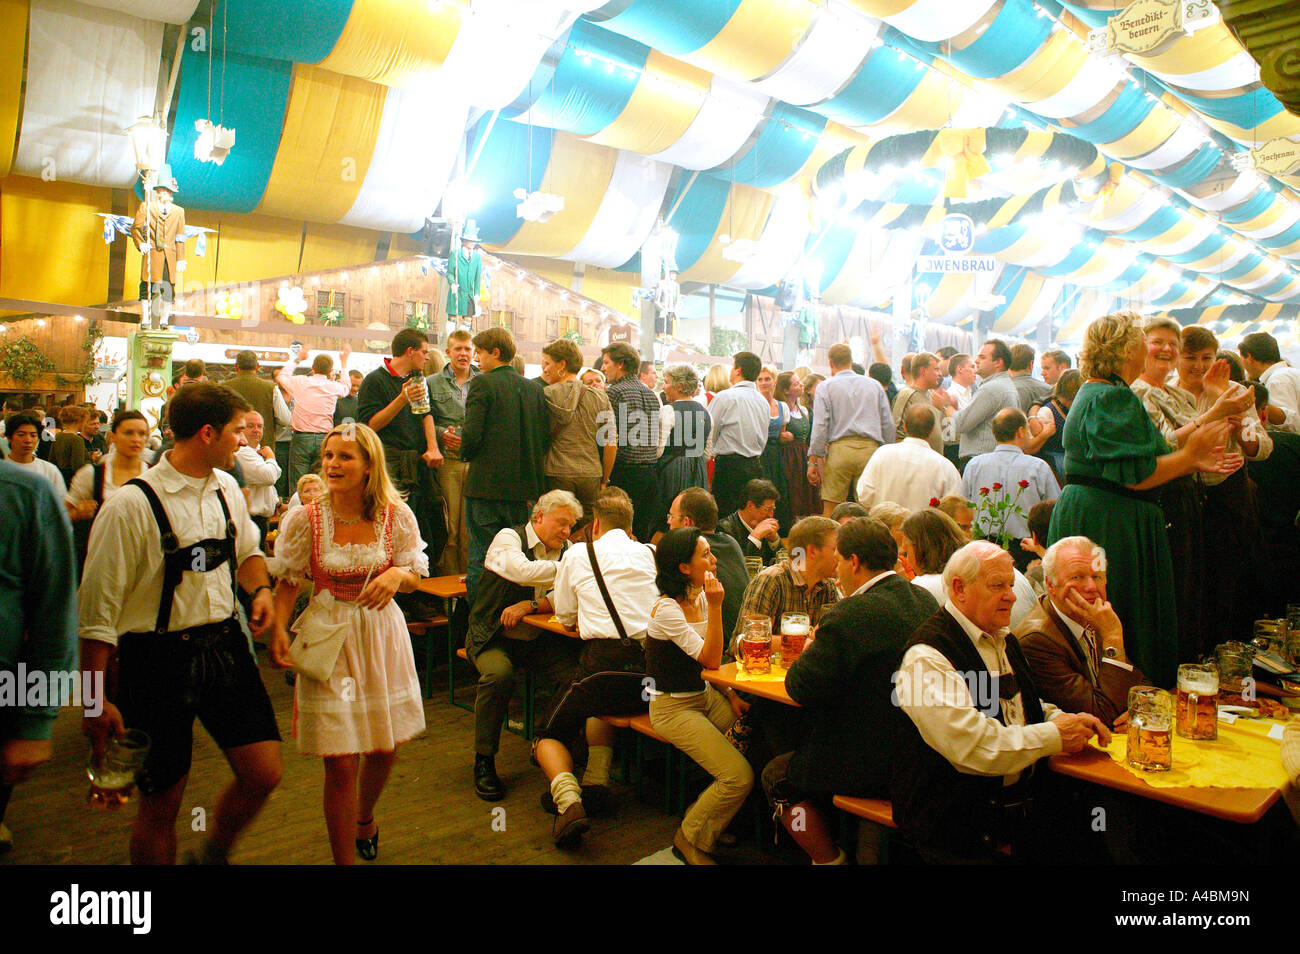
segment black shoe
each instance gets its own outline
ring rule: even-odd
[[[476,755],[474,770],[474,780],[476,794],[485,801],[499,801],[505,797],[506,791],[495,771],[494,760],[493,756]]]
[[[357,853],[363,860],[370,861],[374,861],[377,857],[378,852],[379,836],[378,827],[375,832],[371,837],[363,839],[361,838],[355,839],[355,845]],[[364,827],[360,822],[357,827]],[[371,822],[365,822],[366,826]]]
[[[606,817],[613,813],[615,805],[615,800],[612,792],[608,787],[601,785],[582,786],[581,800],[587,815],[591,817]],[[558,814],[552,794],[548,789],[543,792],[540,799],[541,807],[546,813],[554,815]]]

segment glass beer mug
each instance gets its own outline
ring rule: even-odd
[[[772,648],[771,621],[769,617],[747,617],[739,644],[739,664],[745,672],[753,674],[765,674],[770,672]]]
[[[1177,669],[1176,731],[1180,737],[1196,740],[1217,740],[1217,713],[1219,686],[1219,675],[1217,667],[1212,664],[1182,664]]]
[[[1130,689],[1128,696],[1128,717],[1126,762],[1130,767],[1143,771],[1169,771],[1172,766],[1173,707],[1170,695],[1167,691],[1152,686],[1137,686]]]
[[[780,632],[780,661],[783,668],[789,669],[801,654],[811,629],[811,622],[808,614],[800,613],[785,613],[781,615]]]
[[[1242,692],[1244,680],[1251,676],[1255,652],[1252,646],[1239,642],[1226,642],[1216,647],[1215,652],[1221,689],[1230,692]]]
[[[87,769],[91,784],[87,799],[94,807],[113,811],[130,799],[135,786],[136,774],[143,767],[150,748],[150,737],[141,730],[131,729],[108,742],[103,757],[97,761],[92,750]]]

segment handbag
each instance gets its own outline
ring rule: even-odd
[[[291,667],[295,672],[319,681],[327,681],[334,669],[347,634],[359,625],[361,608],[354,603],[342,602],[352,610],[342,621],[334,619],[334,608],[339,602],[329,590],[321,590],[293,626],[296,637],[289,648]],[[373,572],[373,566],[362,587],[363,591]]]

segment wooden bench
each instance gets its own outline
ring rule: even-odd
[[[898,829],[893,817],[891,801],[881,799],[849,797],[836,795],[832,798],[835,807],[850,814],[876,823],[888,828]]]
[[[435,631],[449,625],[449,618],[443,614],[424,619],[407,621],[407,629],[413,640],[423,637],[424,645],[424,668],[421,688],[425,699],[433,698],[433,680],[434,658],[433,644]]]
[[[632,730],[636,735],[633,749],[635,782],[639,799],[644,797],[645,761],[644,741],[648,739],[666,748],[665,768],[665,791],[664,810],[666,814],[680,813],[684,808],[685,760],[675,747],[652,727],[648,712],[630,716],[601,716],[600,720],[615,728]],[[624,774],[627,775],[626,749],[624,763]]]

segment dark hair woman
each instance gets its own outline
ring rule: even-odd
[[[696,527],[670,530],[660,540],[656,549],[657,585],[661,595],[652,608],[646,635],[646,672],[651,681],[650,719],[653,729],[715,777],[713,782],[689,808],[674,838],[673,852],[688,864],[713,864],[711,853],[718,838],[745,801],[753,784],[754,774],[747,761],[723,734],[749,706],[729,689],[725,695],[703,681],[701,670],[720,666],[724,643],[722,616],[723,588],[715,576],[716,564],[707,541]]]

